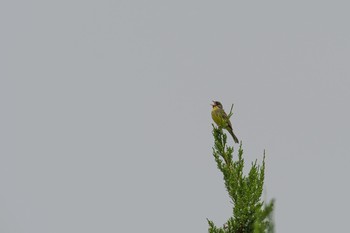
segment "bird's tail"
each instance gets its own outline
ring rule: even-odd
[[[239,143],[239,141],[237,137],[235,135],[232,130],[228,130],[231,135],[232,135],[233,139],[235,142],[235,143]]]

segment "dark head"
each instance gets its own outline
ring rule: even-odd
[[[214,108],[215,107],[221,108],[222,109],[223,108],[222,104],[218,101],[213,101],[212,107]]]

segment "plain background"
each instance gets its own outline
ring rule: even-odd
[[[0,231],[4,233],[149,232],[207,232],[207,217],[220,226],[231,216],[231,205],[219,172],[212,156],[211,100],[220,100],[228,111],[231,104],[235,104],[232,122],[235,132],[243,144],[247,166],[256,159],[261,162],[264,148],[267,155],[265,193],[264,199],[276,198],[275,220],[277,232],[344,232],[348,229],[350,185],[349,181],[350,57],[349,3],[345,1],[82,1],[76,0],[48,1],[0,1],[0,64],[1,137],[0,158]]]

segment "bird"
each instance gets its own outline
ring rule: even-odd
[[[229,118],[225,112],[222,105],[219,101],[213,101],[212,108],[213,106],[211,113],[213,121],[220,127],[226,129],[231,135],[232,136],[235,143],[239,143],[239,141],[238,139],[233,132],[232,125]]]

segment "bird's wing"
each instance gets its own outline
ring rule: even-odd
[[[228,128],[230,128],[232,131],[232,125],[229,118],[228,117],[228,116],[224,110],[222,110],[223,117],[225,120],[227,124]]]

